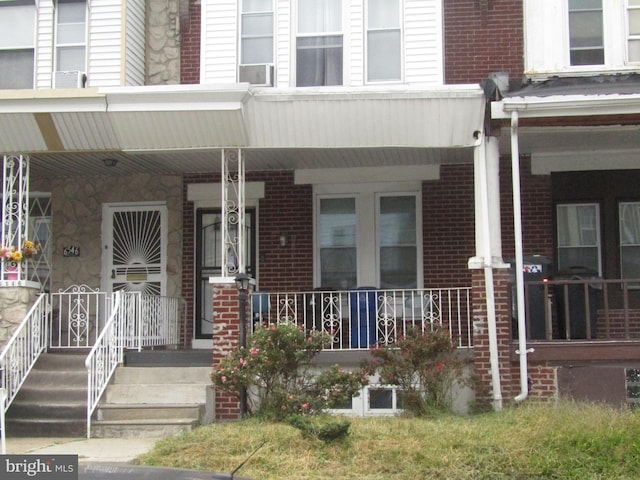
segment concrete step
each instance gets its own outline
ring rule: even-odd
[[[118,384],[207,384],[211,383],[210,375],[212,370],[210,366],[204,367],[167,367],[163,368],[147,367],[120,367],[116,369],[113,383]]]
[[[86,434],[86,411],[83,419],[61,418],[12,418],[7,415],[6,424],[7,435],[17,437],[84,437]]]
[[[207,385],[201,384],[178,384],[180,385],[168,384],[164,385],[158,384],[120,384],[116,383],[108,386],[104,399],[105,403],[110,404],[174,404],[178,403],[187,404],[198,404],[205,403]]]
[[[148,404],[144,405],[126,404],[104,404],[99,406],[96,413],[96,417],[98,421],[116,421],[143,420],[178,419],[183,418],[200,419],[204,412],[204,406],[200,404],[168,404],[152,405]]]
[[[61,381],[49,385],[35,384],[28,378],[24,385],[19,391],[14,402],[29,401],[41,401],[45,399],[52,402],[63,401],[69,401],[86,402],[87,398],[87,394],[86,377],[84,380],[84,385],[80,385],[67,383],[66,384]]]
[[[86,418],[87,411],[86,400],[82,402],[52,401],[51,400],[41,399],[37,401],[24,401],[14,402],[11,406],[9,412],[10,418],[17,419],[55,419],[74,418],[79,419]]]
[[[188,367],[194,366],[210,367],[212,362],[212,354],[210,349],[202,350],[169,350],[156,350],[130,351],[125,352],[125,365],[128,367],[145,366],[155,368],[163,368],[169,366],[179,366]]]
[[[160,437],[173,435],[196,428],[200,423],[192,418],[184,418],[182,419],[157,419],[118,421],[93,421],[91,427],[91,436],[97,438],[137,438]]]

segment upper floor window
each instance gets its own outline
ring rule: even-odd
[[[640,278],[640,202],[620,202],[619,207],[620,249],[621,278]]]
[[[569,21],[570,43],[570,65],[599,65],[604,64],[603,12],[602,5],[602,0],[569,0]]]
[[[599,214],[599,204],[586,203],[588,204],[558,204],[557,209],[557,228],[558,244],[557,266],[560,271],[575,267],[583,267],[601,273],[601,248]]]
[[[86,70],[86,0],[58,0],[57,8],[56,27],[56,71],[71,71],[75,70],[82,71]]]
[[[371,82],[382,81],[392,81],[401,79],[401,29],[400,0],[369,0],[367,15],[367,81]]]
[[[640,62],[640,0],[628,0],[628,60],[631,62]]]
[[[2,1],[0,5],[0,73],[0,89],[31,89],[34,85],[34,58],[35,36],[35,4],[31,3],[8,1]]]
[[[314,86],[343,85],[343,42],[342,19],[342,0],[298,0],[298,24],[296,50],[296,70],[297,86]]]
[[[273,63],[273,40],[274,36],[273,11],[273,0],[243,0],[242,5],[241,32],[241,64],[245,65],[256,64],[269,64]]]

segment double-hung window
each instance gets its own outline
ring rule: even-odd
[[[31,89],[34,85],[34,64],[35,30],[36,10],[34,2],[10,1],[2,1],[0,7],[0,89]]]
[[[400,8],[402,0],[369,0],[367,14],[367,81],[372,82],[401,80],[401,48],[402,40]]]
[[[590,203],[576,203],[574,204],[558,204],[557,209],[557,230],[558,242],[557,266],[560,271],[575,267],[584,267],[601,274],[601,251],[599,205]]]
[[[628,24],[628,62],[640,62],[640,0],[628,0],[627,8]]]
[[[342,0],[298,0],[298,14],[296,48],[296,80],[297,86],[318,86],[343,85],[343,38],[342,15]]]
[[[241,64],[245,65],[260,64],[273,64],[274,17],[273,10],[273,0],[243,0],[242,5],[241,30]]]
[[[346,194],[318,195],[317,200],[316,234],[318,287],[343,290],[359,287],[372,287],[386,289],[411,289],[421,286],[421,261],[419,217],[419,196],[414,192],[377,192],[364,186],[359,192]]]
[[[57,6],[56,27],[56,71],[86,71],[86,15],[87,5],[85,0],[58,0]]]
[[[601,65],[605,63],[604,52],[604,41],[602,0],[569,0],[569,22],[570,44],[570,63],[572,66],[581,65]]]
[[[619,202],[619,227],[620,249],[621,278],[640,278],[640,202]]]

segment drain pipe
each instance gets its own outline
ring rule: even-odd
[[[528,396],[528,373],[527,354],[532,353],[534,349],[527,349],[524,295],[523,254],[522,231],[521,198],[518,131],[518,113],[514,110],[511,114],[511,156],[513,199],[515,250],[515,266],[516,290],[518,321],[518,348],[515,353],[519,355],[520,381],[520,394],[513,399],[517,402],[523,402]]]
[[[483,134],[481,143],[477,148],[479,164],[479,171],[481,190],[481,209],[483,244],[483,253],[484,259],[483,263],[485,284],[486,308],[489,346],[490,354],[490,367],[493,396],[493,405],[494,411],[500,411],[502,407],[501,383],[500,376],[497,337],[494,284],[491,244],[487,170],[485,135]]]

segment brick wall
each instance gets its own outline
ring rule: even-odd
[[[201,16],[201,2],[198,0],[189,0],[189,8],[188,27],[185,31],[183,24],[181,33],[180,84],[199,84],[200,80],[200,64]]]
[[[448,0],[444,3],[445,80],[446,84],[469,83],[478,83],[488,77],[490,72],[509,71],[510,79],[521,80],[524,71],[523,56],[523,25],[522,0]]]

